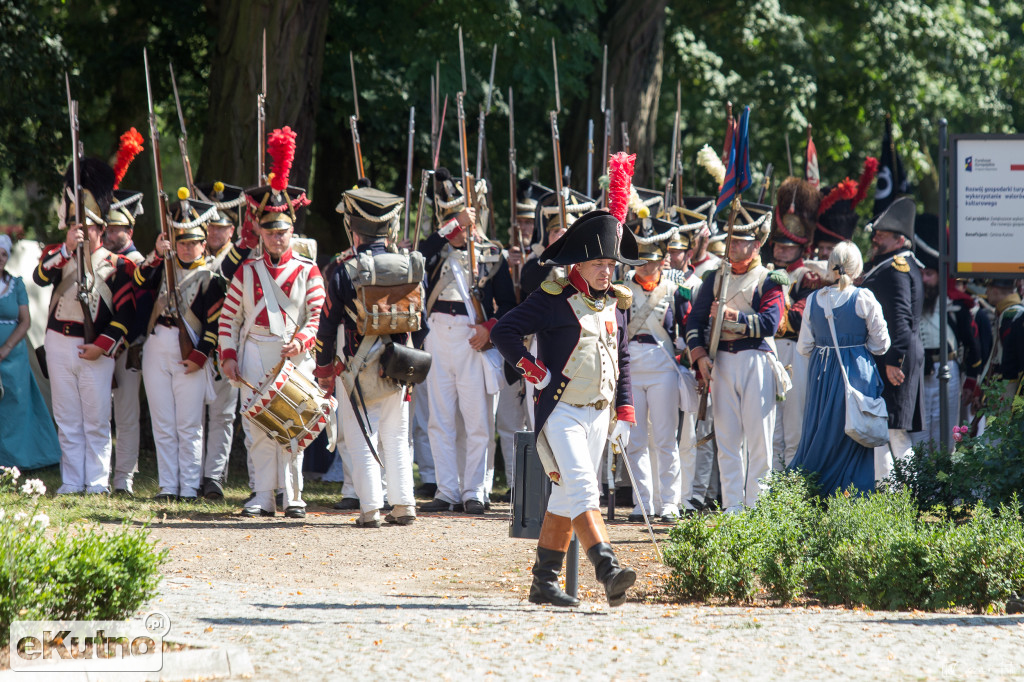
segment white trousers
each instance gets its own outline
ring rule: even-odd
[[[248,429],[249,442],[247,446],[250,457],[250,469],[252,473],[254,497],[250,503],[250,507],[258,507],[266,511],[273,511],[275,507],[274,493],[279,489],[283,492],[286,507],[292,506],[305,507],[305,502],[301,500],[303,452],[293,456],[289,450],[264,433],[260,428],[250,425]],[[243,343],[241,374],[250,384],[258,387],[266,376],[281,360],[280,352],[285,342],[279,338],[250,335]],[[315,362],[304,352],[289,360],[311,377]],[[243,406],[247,404],[252,394],[248,387],[241,386],[240,393]]]
[[[409,445],[409,403],[404,400],[404,392],[399,392],[366,406],[366,414],[362,415],[370,439],[384,464],[384,473],[386,477],[389,502],[394,505],[414,505],[412,455]],[[373,456],[368,445],[361,432],[359,424],[350,402],[344,396],[344,388],[339,378],[336,383],[338,393],[343,397],[339,401],[340,425],[347,435],[348,455],[351,459],[351,477],[354,491],[360,502],[360,511],[367,512],[381,509],[384,504],[384,492],[381,480],[381,467]]]
[[[234,431],[234,420],[238,413],[239,389],[225,378],[212,381],[214,397],[213,401],[207,400],[205,404],[208,416],[202,477],[223,481],[226,477],[227,468]]]
[[[913,449],[913,442],[909,431],[899,429],[889,429],[889,443],[874,448],[875,480],[877,484],[888,478],[892,473],[895,459],[902,461],[908,461],[914,454]]]
[[[527,419],[525,401],[520,380],[503,387],[498,394],[495,424],[500,441],[503,458],[507,484],[511,487],[514,479],[515,465],[514,434],[518,431],[525,431],[527,427]]]
[[[792,389],[786,393],[785,401],[776,403],[776,420],[773,441],[773,469],[782,470],[786,468],[795,455],[800,441],[805,405],[809,359],[796,351],[796,341],[788,339],[776,339],[779,361],[789,369],[789,373],[792,380]]]
[[[422,483],[436,483],[436,477],[433,457],[430,446],[429,431],[429,405],[428,382],[424,381],[413,389],[412,402],[412,431],[411,438],[415,461],[418,466],[420,476]]]
[[[110,470],[111,444],[110,422],[111,401],[104,396],[109,396],[115,365],[115,360],[104,355],[93,361],[80,359],[78,346],[85,342],[81,337],[68,337],[52,330],[47,330],[44,341],[50,378],[52,401],[62,455],[61,462],[62,492],[106,492]]]
[[[178,331],[158,324],[145,343],[143,355],[143,377],[148,398],[157,458],[160,493],[189,497],[196,496],[200,483],[202,463],[203,429],[202,421],[207,377],[205,369],[186,375],[178,344]]]
[[[634,513],[639,514],[643,508],[649,514],[678,513],[682,490],[678,445],[676,438],[679,416],[678,376],[667,356],[654,346],[632,342],[630,346],[630,367],[633,402],[637,424],[632,428],[626,451],[637,484],[633,491]]]
[[[722,352],[717,355],[712,373],[711,392],[724,510],[737,510],[743,506],[754,507],[762,487],[761,480],[770,472],[772,461],[772,439],[775,423],[775,379],[767,353],[755,349],[736,352]]]
[[[910,434],[914,446],[932,441],[937,449],[942,437],[940,427],[940,383],[938,376],[940,369],[940,363],[936,362],[933,367],[933,374],[924,376],[924,399],[923,430]],[[959,366],[956,361],[950,360],[948,364],[950,372],[950,379],[948,384],[947,407],[950,427],[959,425],[961,386]],[[952,452],[954,443],[951,432],[946,436]]]
[[[426,339],[425,349],[432,354],[432,366],[427,378],[429,402],[429,435],[437,482],[437,498],[456,504],[471,500],[484,503],[489,443],[493,440],[495,396],[486,392],[482,364],[468,343],[473,331],[467,317],[437,313],[430,315],[430,332]],[[465,430],[464,464],[459,465],[456,418],[461,414]]]
[[[560,484],[552,486],[546,511],[556,515],[573,518],[587,511],[599,510],[599,489],[597,471],[607,440],[611,411],[607,408],[600,410],[595,407],[577,407],[558,403],[545,423],[542,432],[552,451],[561,475]]]
[[[128,352],[124,351],[115,361],[114,377],[117,385],[112,392],[114,421],[116,428],[116,439],[114,445],[113,488],[133,491],[133,476],[138,470],[137,466],[139,453],[140,431],[140,387],[142,379],[141,371],[128,369],[126,365]]]

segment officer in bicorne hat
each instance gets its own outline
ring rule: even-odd
[[[547,473],[554,483],[540,534],[529,598],[532,603],[572,606],[580,603],[558,588],[558,576],[574,530],[593,565],[611,606],[621,605],[637,574],[620,566],[611,545],[599,508],[598,466],[611,430],[612,442],[623,447],[629,443],[629,426],[635,422],[630,382],[629,347],[626,337],[630,297],[628,288],[611,283],[616,264],[640,265],[635,238],[623,225],[626,211],[622,199],[610,202],[614,213],[598,209],[585,214],[542,254],[541,261],[570,267],[568,277],[546,283],[497,323],[491,336],[505,360],[538,390],[535,406],[536,448]],[[628,177],[632,168],[613,162],[611,183],[614,188],[624,184],[628,195]],[[536,356],[523,345],[523,337],[536,333],[538,351]]]
[[[158,237],[154,250],[134,273],[138,288],[157,292],[153,309],[148,321],[143,358],[143,378],[148,396],[157,457],[159,490],[156,500],[197,499],[202,480],[204,402],[208,383],[208,360],[218,346],[218,325],[225,294],[225,281],[206,266],[206,224],[217,211],[212,205],[191,198],[187,188],[180,188],[177,201],[168,206],[168,225],[174,232],[174,253],[170,254],[171,242],[164,233]],[[179,319],[184,323],[192,348],[184,360],[179,343]],[[171,259],[174,270],[175,294],[168,293],[165,259]]]
[[[558,195],[553,191],[549,191],[541,196],[535,206],[536,240],[522,270],[521,281],[521,295],[524,299],[545,281],[549,281],[565,276],[565,268],[544,262],[539,257],[545,249],[559,239],[565,231],[570,226],[583,214],[596,208],[594,200],[569,188],[566,203],[566,225],[562,224]]]

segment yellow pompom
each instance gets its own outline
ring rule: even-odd
[[[272,172],[268,174],[267,179],[267,183],[268,185],[272,184],[272,182],[276,174]]]
[[[650,218],[650,209],[646,206],[644,206],[637,211],[637,216],[642,219]]]
[[[189,198],[190,194],[189,190],[185,187],[180,187],[177,193],[179,200],[185,200]]]
[[[219,181],[216,181],[213,186],[213,189],[215,193],[220,193],[224,191],[224,186],[223,182]]]

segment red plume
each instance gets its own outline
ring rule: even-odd
[[[848,177],[833,188],[820,202],[817,214],[822,215],[826,212],[836,203],[841,200],[848,200],[853,198],[857,192],[857,184]]]
[[[619,152],[609,157],[609,182],[607,207],[610,213],[621,223],[625,223],[629,201],[631,185],[631,179],[634,173],[636,154],[628,155],[624,152]]]
[[[296,134],[290,127],[286,126],[275,130],[268,135],[267,152],[273,159],[270,179],[270,184],[273,190],[279,192],[284,190],[288,185],[289,176],[295,153],[295,144]]]
[[[862,173],[860,177],[856,194],[853,198],[852,204],[855,208],[866,196],[868,187],[877,173],[879,162],[875,157],[868,157],[865,161]]]
[[[114,168],[115,178],[113,188],[117,189],[128,168],[136,156],[143,151],[143,136],[133,127],[120,136],[120,143]]]

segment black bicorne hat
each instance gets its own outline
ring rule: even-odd
[[[916,215],[916,205],[913,197],[905,195],[897,198],[880,214],[873,220],[869,227],[873,231],[886,231],[900,234],[913,241],[914,233],[914,226]]]
[[[570,265],[603,258],[612,259],[627,265],[638,266],[646,262],[639,259],[638,246],[635,238],[608,210],[598,209],[586,213],[573,223],[559,239],[544,250],[540,257],[540,264],[545,265]]]
[[[925,213],[916,215],[914,223],[914,252],[925,268],[939,270],[939,225],[938,216],[930,213]]]

